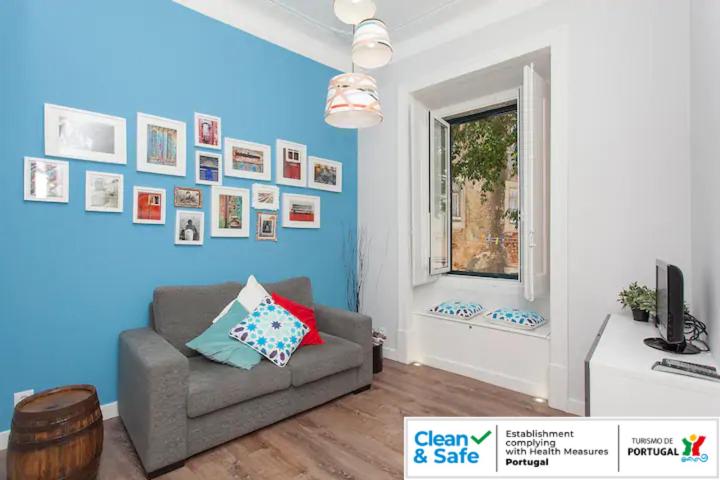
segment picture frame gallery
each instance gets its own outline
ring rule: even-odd
[[[320,228],[320,196],[280,192],[279,184],[335,192],[342,192],[342,163],[317,157],[308,157],[307,145],[276,138],[274,160],[271,146],[222,136],[222,119],[217,116],[195,112],[192,124],[193,146],[205,149],[195,151],[195,184],[211,186],[210,233],[212,237],[249,238],[252,220],[256,226],[256,241],[277,241],[279,222],[286,228]],[[45,155],[71,159],[127,166],[127,123],[126,118],[44,102],[44,127]],[[187,139],[186,122],[145,113],[136,112],[136,170],[140,172],[183,177],[187,175]],[[70,183],[70,165],[68,161],[31,157],[24,157],[24,200],[36,202],[69,203]],[[203,245],[205,224],[202,189],[175,185],[171,190],[176,214],[174,236],[176,245]],[[84,200],[86,212],[124,213],[125,176],[121,173],[86,169],[85,173]],[[132,189],[132,222],[136,224],[166,225],[168,189],[135,185]],[[223,187],[223,177],[272,182],[273,162],[277,173],[275,183],[255,183],[249,188]],[[251,208],[258,211],[251,221]]]

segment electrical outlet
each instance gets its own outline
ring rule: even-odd
[[[14,393],[14,406],[16,406],[19,402],[28,397],[34,394],[34,390],[32,389]]]

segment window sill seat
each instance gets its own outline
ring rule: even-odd
[[[451,318],[441,315],[434,314],[426,311],[416,311],[414,314],[433,319],[463,324],[473,327],[487,328],[511,333],[519,335],[535,337],[549,340],[550,336],[550,325],[549,321],[537,328],[530,330],[515,328],[491,321],[482,314],[470,319]]]

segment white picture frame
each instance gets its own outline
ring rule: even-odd
[[[176,209],[175,234],[175,245],[201,246],[204,242],[205,217],[203,211],[193,210],[186,210]],[[192,232],[193,239],[184,239],[188,236],[188,232]]]
[[[186,176],[186,123],[143,113],[137,113],[137,171],[164,175],[181,176]],[[149,131],[152,127],[157,138],[149,139]]]
[[[256,233],[256,241],[277,241],[278,215],[276,212],[257,212]]]
[[[286,140],[278,139],[276,143],[276,183],[290,186],[303,187],[307,187],[307,146]],[[286,171],[286,162],[293,172]]]
[[[280,200],[280,188],[274,185],[258,184],[252,184],[252,208],[260,210],[268,210],[275,211],[279,210]],[[272,195],[272,200],[268,201],[267,195]]]
[[[54,160],[32,157],[24,157],[24,200],[27,201],[61,203],[69,203],[69,165],[68,161]]]
[[[222,122],[220,117],[196,112],[194,115],[194,121],[193,125],[195,146],[198,147],[222,150]],[[208,136],[211,141],[208,142]]]
[[[127,164],[127,141],[126,122],[125,118],[63,106],[44,103],[44,133],[45,155],[66,158],[116,164]]]
[[[321,222],[321,204],[320,197],[316,196],[286,193],[282,194],[282,226],[285,228],[309,228],[316,229],[320,228]],[[305,220],[298,218],[298,216],[306,216],[312,213],[312,218]],[[300,206],[300,211],[295,209]]]
[[[314,189],[328,191],[338,193],[342,192],[342,174],[343,164],[340,162],[312,156],[309,157],[308,180],[308,187]],[[334,184],[332,181],[334,178]]]
[[[133,186],[133,223],[140,224],[148,224],[161,225],[166,223],[166,212],[167,194],[166,189],[140,186]]]
[[[272,168],[271,147],[267,145],[240,140],[232,138],[225,138],[224,152],[225,158],[225,175],[229,177],[245,178],[249,179],[269,181],[272,179]],[[237,152],[246,154],[246,161],[242,162],[238,159],[238,164],[247,164],[246,168],[239,168],[235,161],[236,155],[236,149],[240,150],[245,152]],[[259,154],[260,159],[256,160],[252,158]],[[254,171],[253,168],[259,168],[259,171]]]
[[[205,151],[196,151],[195,160],[195,184],[217,186],[222,185],[223,171],[223,158],[222,153]],[[208,175],[212,179],[212,172],[216,172],[216,180],[208,179]],[[216,166],[211,165],[213,161],[216,162]],[[206,162],[212,162],[209,164]]]
[[[245,238],[249,237],[250,227],[250,190],[243,188],[235,188],[219,186],[213,186],[211,190],[211,237],[222,237]],[[232,222],[227,203],[223,202],[222,196],[241,198],[239,226],[227,227],[228,221]],[[237,212],[237,205],[233,205],[234,211]]]
[[[124,175],[106,172],[90,171],[86,171],[85,180],[85,211],[112,213],[122,213],[124,209]]]

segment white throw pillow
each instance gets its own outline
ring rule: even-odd
[[[257,281],[252,274],[248,279],[246,286],[239,292],[237,299],[240,303],[248,312],[252,312],[262,303],[264,299],[271,296]]]
[[[212,323],[215,323],[229,311],[236,300],[249,312],[254,311],[264,299],[271,296],[257,281],[252,274],[248,279],[247,283],[243,289],[239,292],[238,296],[225,306],[223,310],[213,319]]]

